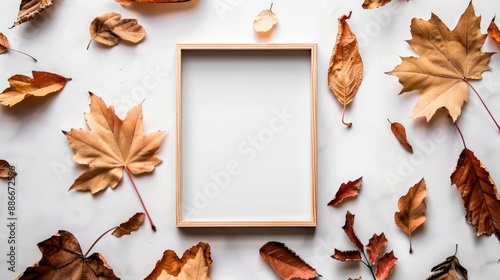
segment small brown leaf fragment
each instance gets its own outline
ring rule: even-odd
[[[411,145],[407,139],[406,130],[404,126],[400,123],[396,122],[390,122],[390,120],[388,120],[391,125],[391,130],[394,135],[404,149],[411,153],[413,153],[413,149]]]
[[[53,0],[22,0],[20,6],[18,15],[16,20],[11,28],[12,28],[20,24],[30,20],[37,16],[39,14],[45,9],[49,7],[53,4]]]
[[[484,164],[477,158],[471,150],[465,148],[461,153],[455,170],[451,176],[451,183],[455,185],[460,193],[466,213],[466,221],[473,226],[478,237],[483,234],[489,236],[493,234],[500,240],[500,198],[495,184]]]
[[[366,247],[368,258],[372,265],[376,263],[376,261],[379,257],[387,245],[388,241],[386,238],[384,233],[382,233],[379,235],[374,234],[372,238],[371,237],[368,244]]]
[[[344,225],[342,228],[352,243],[356,245],[356,247],[358,247],[360,251],[364,251],[364,246],[357,235],[356,230],[355,232],[354,225],[355,215],[351,214],[348,210],[346,216],[346,220]]]
[[[489,26],[487,30],[487,32],[490,38],[499,46],[500,46],[500,31],[498,27],[495,23],[495,16],[491,21]]]
[[[117,13],[111,12],[97,17],[93,20],[89,28],[90,35],[91,39],[87,46],[87,50],[93,40],[110,47],[114,46],[119,43],[119,38],[134,43],[140,42],[146,35],[145,29],[134,19],[121,19],[121,15]]]
[[[390,2],[392,1],[390,0],[365,0],[362,6],[363,9],[369,9],[381,7],[385,5]]]
[[[178,3],[192,1],[190,0],[114,0],[117,2],[121,4],[122,5],[128,5],[132,3],[132,2],[143,3]]]
[[[344,200],[344,199],[349,198],[353,198],[357,196],[358,195],[361,188],[362,181],[362,177],[359,178],[353,181],[349,181],[346,183],[342,183],[334,198],[328,203],[328,206],[336,206]]]
[[[397,262],[398,259],[395,257],[393,251],[390,252],[385,254],[378,260],[376,274],[376,279],[379,280],[386,280],[388,276],[389,276]]]
[[[412,249],[411,236],[412,232],[426,221],[425,210],[426,212],[426,206],[425,199],[427,195],[426,185],[423,177],[419,182],[409,189],[408,193],[400,198],[398,202],[398,206],[399,212],[396,212],[394,216],[395,222],[398,227],[408,234],[410,241],[410,253],[412,253]]]
[[[348,127],[352,126],[352,123],[346,123],[344,120],[346,106],[352,102],[362,81],[363,71],[363,63],[359,51],[359,47],[357,39],[347,22],[353,12],[348,15],[343,15],[338,20],[338,31],[335,46],[330,61],[328,72],[328,85],[337,99],[343,106],[342,119],[342,123]]]
[[[309,265],[303,260],[293,251],[284,244],[276,241],[270,241],[261,247],[259,251],[260,256],[268,263],[272,266],[276,273],[284,280],[289,280],[294,278],[305,279],[311,279],[320,276],[316,271],[316,270]]]
[[[428,280],[468,280],[468,274],[467,269],[461,266],[460,262],[455,253],[455,255],[449,257],[441,263],[435,266],[431,270],[431,274],[425,279]]]
[[[138,213],[137,213],[133,216],[127,221],[121,224],[113,231],[112,235],[116,236],[117,237],[122,237],[123,235],[127,235],[131,234],[131,232],[136,230],[144,223],[145,214],[140,212]]]
[[[82,254],[82,250],[78,241],[71,233],[60,229],[58,232],[48,239],[42,242],[37,245],[42,254],[42,258],[32,266],[28,268],[15,279],[18,280],[40,280],[63,279],[102,280],[119,279],[114,273],[112,269],[103,257],[98,253],[94,253],[88,257]]]
[[[144,280],[186,280],[190,279],[205,280],[209,280],[209,267],[212,262],[210,248],[209,244],[200,242],[197,245],[192,247],[184,252],[183,256],[179,259],[176,253],[171,250],[166,250],[163,255],[162,259],[157,262],[155,267],[151,273]]]
[[[17,175],[17,173],[13,170],[11,165],[5,160],[0,160],[0,178],[7,178],[12,177]]]
[[[361,252],[358,250],[341,250],[335,249],[334,253],[331,257],[335,259],[343,262],[350,261],[362,261],[362,259]]]
[[[261,11],[255,19],[253,23],[253,27],[256,32],[267,32],[274,28],[274,26],[278,23],[278,19],[276,15],[272,10],[272,3],[270,9],[265,10]]]
[[[360,278],[354,278],[356,279],[350,278],[347,280],[362,280],[362,277],[358,277]]]
[[[10,87],[4,90],[0,95],[0,103],[5,106],[11,107],[31,96],[39,96],[37,97],[45,96],[49,94],[57,92],[63,89],[67,81],[71,80],[71,78],[66,78],[57,74],[39,71],[32,71],[33,78],[23,75],[18,74],[13,76],[8,79]]]
[[[2,33],[0,31],[0,54],[6,53],[8,51],[9,47],[8,40],[6,36]]]

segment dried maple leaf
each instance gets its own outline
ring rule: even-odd
[[[14,23],[11,28],[12,28],[22,23],[23,23],[32,19],[39,14],[45,9],[49,7],[53,4],[53,0],[22,0],[22,2],[21,2],[17,19]]]
[[[205,280],[209,280],[209,267],[212,262],[210,250],[210,246],[206,243],[200,242],[198,244],[185,251],[181,259],[179,259],[176,253],[171,250],[166,250],[163,255],[162,259],[157,262],[155,267],[151,273],[144,280],[153,280],[157,279],[166,280],[186,280],[190,279]]]
[[[344,120],[346,106],[352,102],[361,83],[363,74],[363,63],[359,51],[359,47],[357,39],[347,22],[353,12],[348,15],[343,15],[338,20],[338,31],[335,46],[330,61],[328,72],[328,84],[337,99],[343,106],[342,119],[342,123],[348,127],[352,126],[352,123],[346,123]]]
[[[456,186],[461,195],[466,212],[466,219],[474,228],[478,236],[485,234],[489,236],[493,234],[500,240],[500,198],[494,182],[485,166],[474,154],[471,150],[465,148],[461,153],[455,170],[451,176],[451,183]]]
[[[36,62],[38,61],[32,56],[26,53],[10,48],[9,45],[7,37],[2,33],[0,31],[0,54],[6,53],[8,50],[23,54],[31,58]]]
[[[88,49],[92,41],[96,41],[107,46],[114,46],[119,42],[119,38],[134,43],[140,42],[146,35],[145,29],[140,25],[138,23],[136,19],[121,19],[121,15],[117,13],[111,12],[97,17],[93,20],[89,28],[90,36],[91,38],[87,46]]]
[[[122,5],[128,5],[132,3],[132,2],[143,3],[178,3],[192,1],[190,0],[114,0]]]
[[[98,253],[94,253],[88,257],[82,253],[78,240],[68,231],[60,230],[48,239],[42,242],[37,245],[42,254],[42,258],[32,266],[28,268],[15,279],[21,280],[27,280],[31,279],[35,280],[64,279],[98,280],[119,279],[114,273],[112,269],[103,257]]]
[[[12,166],[5,160],[0,160],[0,178],[7,178],[12,177],[17,175]]]
[[[468,280],[468,275],[467,269],[461,266],[459,260],[456,256],[456,251],[454,255],[449,257],[443,262],[439,264],[432,268],[431,273],[425,280]]]
[[[117,237],[121,237],[124,235],[128,235],[132,233],[130,232],[137,230],[143,223],[145,217],[145,213],[138,212],[128,220],[125,222],[119,225],[112,233],[112,235]]]
[[[469,92],[469,80],[480,80],[483,72],[490,69],[488,64],[493,53],[485,53],[480,50],[487,36],[481,33],[480,26],[481,17],[475,16],[474,8],[471,1],[454,30],[450,31],[448,27],[433,13],[429,21],[414,18],[411,23],[411,29],[412,39],[407,42],[421,57],[403,57],[400,65],[396,66],[394,70],[386,73],[398,77],[403,87],[400,94],[415,90],[420,91],[421,95],[410,118],[425,117],[429,121],[438,109],[445,107],[454,121],[459,117],[463,104],[468,100]]]
[[[399,212],[395,212],[394,218],[396,225],[401,229],[408,234],[410,242],[410,247],[409,252],[412,253],[412,247],[411,236],[412,232],[426,221],[425,210],[426,212],[426,206],[425,199],[427,195],[426,184],[423,177],[419,182],[409,189],[408,193],[400,198],[398,202],[398,206]]]
[[[487,32],[490,38],[499,46],[500,46],[500,31],[498,27],[495,23],[495,16],[491,21],[489,26],[487,30]]]
[[[365,248],[359,239],[354,229],[354,215],[347,211],[345,224],[343,228],[346,234],[353,244],[354,243],[359,250],[339,250],[335,248],[335,252],[331,257],[342,262],[351,261],[358,261],[364,264],[368,268],[375,279],[373,280],[385,280],[392,271],[397,262],[398,259],[394,256],[393,251],[385,254],[381,257],[380,256],[386,247],[388,242],[383,232],[379,235],[374,234],[366,246],[366,250],[367,254],[363,253]],[[362,258],[363,255],[364,261]]]
[[[0,95],[0,102],[2,105],[11,107],[31,96],[41,97],[62,90],[66,84],[72,78],[66,78],[57,74],[39,71],[32,71],[33,78],[23,75],[18,74],[11,77],[8,80],[10,87],[4,90]]]
[[[270,8],[266,10],[261,11],[255,19],[253,23],[253,27],[256,32],[267,32],[271,30],[278,22],[278,18],[277,17],[272,10],[272,8],[273,4],[271,4]]]
[[[320,276],[314,268],[313,268],[303,260],[293,251],[284,244],[276,241],[270,241],[261,247],[259,251],[260,256],[268,263],[270,264],[282,280],[289,280],[294,278],[305,279],[311,279]]]
[[[160,147],[161,142],[165,135],[165,131],[156,131],[144,136],[143,130],[142,104],[137,105],[128,112],[124,120],[117,117],[113,106],[107,107],[101,98],[91,93],[90,113],[85,113],[85,118],[90,130],[72,129],[68,132],[63,131],[69,142],[70,146],[76,153],[73,159],[76,163],[88,165],[89,169],[76,179],[69,190],[89,191],[94,194],[109,187],[115,188],[122,179],[124,169],[130,178],[137,192],[137,189],[132,179],[132,174],[140,174],[152,171],[162,160],[154,155]],[[144,208],[154,230],[154,225],[143,203]]]
[[[407,138],[406,131],[405,127],[401,124],[397,122],[391,122],[388,120],[391,125],[391,130],[393,134],[404,149],[411,153],[413,153],[413,149]]]
[[[353,181],[349,181],[346,183],[342,183],[334,198],[327,204],[330,206],[336,206],[340,203],[345,199],[350,197],[351,198],[355,197],[359,194],[360,188],[361,190],[362,177],[359,178]]]

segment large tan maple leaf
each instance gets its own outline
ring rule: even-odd
[[[394,70],[386,73],[398,77],[403,87],[400,93],[416,90],[422,94],[410,118],[425,117],[428,122],[439,108],[446,108],[454,122],[459,117],[463,104],[468,100],[469,92],[469,80],[480,80],[483,72],[491,69],[488,64],[493,53],[487,53],[480,51],[486,39],[486,34],[482,34],[480,30],[481,17],[476,16],[471,1],[467,8],[460,18],[453,32],[433,13],[429,21],[414,18],[410,24],[412,39],[407,42],[421,57],[403,57],[400,65],[396,66]]]
[[[92,195],[109,187],[113,188],[117,186],[123,176],[123,170],[126,169],[134,174],[139,174],[152,171],[162,160],[154,155],[159,148],[161,142],[165,135],[165,131],[156,131],[146,135],[143,134],[143,127],[142,104],[133,107],[127,114],[124,121],[117,117],[113,106],[107,107],[103,100],[94,94],[90,93],[91,100],[90,107],[90,113],[85,113],[85,118],[90,130],[73,129],[69,132],[63,131],[76,155],[72,158],[78,163],[88,165],[89,169],[76,179],[70,190],[90,191]]]

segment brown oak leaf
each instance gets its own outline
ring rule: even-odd
[[[313,268],[303,260],[293,251],[284,244],[276,241],[270,241],[261,247],[259,251],[260,255],[266,262],[270,264],[282,280],[289,280],[294,278],[305,279],[311,279],[320,276],[314,268]]]
[[[20,6],[18,15],[16,20],[10,29],[20,24],[30,20],[37,16],[38,15],[45,9],[49,7],[53,4],[53,0],[22,0]]]
[[[495,16],[491,21],[489,26],[487,30],[488,35],[499,47],[500,45],[500,31],[498,27],[495,23]]]
[[[366,246],[367,256],[368,254],[368,259],[372,265],[376,263],[377,259],[378,259],[388,243],[388,241],[386,238],[384,233],[379,234],[381,235],[374,234],[370,239],[368,245]]]
[[[155,267],[151,273],[144,280],[153,280],[157,279],[166,280],[186,280],[190,279],[205,280],[209,280],[209,267],[212,262],[210,250],[210,246],[206,243],[200,242],[197,245],[192,247],[184,252],[183,256],[179,259],[176,253],[171,250],[166,250],[163,255],[162,259],[157,262]]]
[[[20,280],[39,280],[62,279],[100,280],[117,279],[112,269],[103,257],[98,253],[94,253],[88,257],[82,253],[78,240],[68,231],[60,230],[48,239],[42,242],[37,245],[42,254],[42,258],[32,266],[28,268],[15,279]]]
[[[90,36],[91,38],[87,46],[88,49],[92,41],[96,41],[107,46],[114,46],[118,44],[119,38],[133,43],[137,43],[144,39],[146,35],[146,30],[140,25],[136,19],[121,19],[121,15],[117,13],[111,12],[97,17],[93,20],[89,28]]]
[[[0,160],[0,178],[7,178],[12,177],[17,175],[12,166],[5,160]]]
[[[192,1],[190,0],[114,0],[117,2],[121,4],[122,5],[128,5],[132,3],[132,2],[143,3],[178,3]]]
[[[334,198],[328,203],[328,206],[336,206],[347,198],[352,198],[357,196],[358,195],[361,188],[362,181],[362,177],[359,178],[353,181],[349,181],[346,183],[342,183]]]
[[[423,177],[419,182],[409,189],[408,193],[400,198],[398,202],[398,206],[399,212],[395,212],[394,218],[396,225],[401,229],[408,234],[410,242],[410,247],[409,252],[412,253],[412,244],[411,240],[412,232],[426,221],[425,210],[426,212],[426,206],[425,199],[427,195],[426,184]]]
[[[71,78],[66,78],[57,74],[39,71],[32,71],[33,78],[23,75],[18,74],[11,77],[8,80],[10,87],[4,90],[0,95],[0,103],[5,106],[11,107],[15,105],[29,97],[34,96],[40,97],[57,92],[63,89],[67,82],[71,80]]]
[[[153,171],[156,165],[160,164],[162,160],[155,156],[156,151],[160,148],[160,144],[165,135],[165,131],[158,131],[143,135],[142,104],[137,105],[128,112],[124,120],[117,117],[113,106],[107,107],[103,100],[95,94],[91,93],[90,113],[85,113],[85,118],[90,130],[72,129],[68,132],[63,131],[67,138],[71,147],[76,153],[73,159],[78,163],[88,165],[89,169],[76,179],[69,190],[89,191],[94,194],[109,187],[115,188],[123,177],[123,171],[129,171],[133,174],[139,174]]]
[[[391,125],[391,130],[393,134],[404,149],[411,153],[413,153],[413,149],[407,138],[406,131],[405,127],[400,123],[396,122],[390,122],[390,120],[388,120]]]
[[[357,39],[347,22],[351,15],[352,11],[349,15],[343,15],[338,20],[338,31],[335,46],[330,61],[328,72],[328,83],[329,87],[343,107],[342,118],[342,123],[348,127],[352,126],[352,123],[346,123],[344,120],[346,106],[352,102],[362,81],[363,71],[363,63],[359,51],[359,47]]]
[[[459,117],[463,105],[469,98],[469,80],[480,80],[483,72],[490,69],[488,64],[493,53],[486,53],[481,51],[487,35],[481,33],[480,26],[481,17],[476,16],[471,1],[467,8],[460,18],[458,23],[453,32],[433,13],[429,21],[414,18],[411,23],[411,29],[412,39],[407,42],[421,57],[403,57],[400,65],[396,66],[394,70],[386,73],[398,77],[403,87],[400,94],[417,90],[421,95],[410,118],[425,117],[428,122],[439,108],[446,108],[454,122]]]
[[[121,237],[124,235],[130,235],[132,231],[134,231],[138,229],[143,223],[144,222],[145,214],[141,212],[138,212],[128,220],[125,222],[120,224],[112,233],[112,235],[117,237]]]
[[[451,174],[451,183],[456,186],[461,195],[466,212],[466,219],[474,228],[477,235],[479,236],[484,234],[489,236],[493,234],[500,240],[500,198],[496,186],[487,169],[471,150],[465,148],[460,154],[455,171]]]
[[[468,274],[467,270],[460,264],[459,260],[456,256],[456,251],[454,255],[449,257],[441,263],[435,266],[431,270],[431,274],[425,279],[428,280],[468,280]]]

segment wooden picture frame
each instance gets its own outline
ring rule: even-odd
[[[317,44],[178,44],[177,49],[176,102],[176,223],[177,227],[316,227],[317,173],[316,105],[317,93]]]

